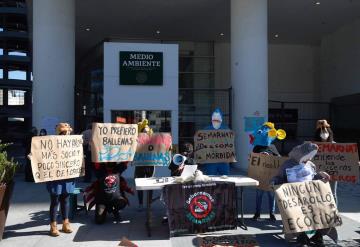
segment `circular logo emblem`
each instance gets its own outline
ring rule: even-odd
[[[148,79],[147,73],[143,72],[138,72],[136,75],[136,81],[140,84],[144,84]]]
[[[189,205],[189,209],[192,215],[197,219],[202,219],[208,216],[212,209],[212,203],[210,199],[206,196],[204,195],[201,195],[194,197],[191,201]]]

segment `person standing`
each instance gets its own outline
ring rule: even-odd
[[[253,132],[250,136],[250,143],[254,146],[252,152],[257,153],[268,155],[280,156],[279,152],[277,151],[275,146],[271,144],[276,138],[282,140],[286,137],[286,132],[280,129],[276,130],[273,123],[269,122],[265,122],[262,126]],[[255,213],[253,217],[254,220],[258,220],[260,218],[262,202],[262,198],[265,192],[268,196],[269,214],[269,219],[272,221],[276,221],[275,212],[275,199],[273,191],[265,191],[260,189],[256,189],[256,209]]]
[[[206,163],[199,165],[199,169],[205,174],[203,175],[229,175],[230,171],[230,163],[220,162],[218,163]],[[223,123],[223,115],[221,109],[217,108],[216,108],[212,114],[211,119],[211,125],[210,125],[204,129],[207,130],[229,130],[230,128]]]
[[[146,178],[153,177],[155,173],[155,166],[137,166],[135,167],[134,178]],[[153,130],[149,127],[147,119],[142,120],[144,121],[138,123],[138,133],[145,133],[151,136],[153,134]],[[137,192],[139,205],[138,206],[138,211],[142,211],[144,207],[143,206],[143,196],[144,192],[142,190],[138,190]],[[152,191],[149,191],[148,194],[149,197],[148,200],[152,200]]]
[[[62,179],[64,180],[59,180],[47,182],[46,185],[48,191],[50,195],[50,200],[51,200],[49,213],[50,215],[50,235],[54,237],[59,236],[59,232],[57,228],[57,214],[59,203],[60,207],[63,221],[62,228],[62,232],[67,233],[72,233],[72,230],[70,226],[69,217],[69,212],[70,208],[69,201],[69,196],[74,192],[75,184],[75,179]],[[59,123],[56,127],[56,135],[71,135],[72,129],[68,123]]]
[[[324,119],[320,120],[318,120],[316,124],[316,128],[314,136],[314,141],[319,142],[326,142],[335,143],[334,138],[333,132],[329,123]],[[330,185],[333,193],[334,198],[336,203],[338,203],[337,194],[338,181],[330,181]]]

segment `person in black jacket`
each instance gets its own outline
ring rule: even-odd
[[[184,165],[195,165],[195,162],[193,158],[194,156],[193,150],[193,146],[192,144],[187,142],[182,145],[180,154],[186,157],[186,158],[185,162],[181,165],[180,166],[175,164],[172,160],[168,168],[169,168],[171,172],[171,176],[181,176],[182,170],[183,172]]]
[[[119,211],[128,205],[128,201],[121,189],[122,181],[120,174],[127,168],[127,164],[125,162],[118,164],[114,162],[109,162],[100,165],[103,166],[98,170],[99,183],[97,191],[95,197],[96,204],[95,213],[95,221],[97,224],[101,224],[105,222],[107,213],[112,213],[116,221],[120,220],[120,215]]]

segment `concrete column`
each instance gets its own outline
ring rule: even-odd
[[[42,118],[50,118],[68,122],[72,125],[74,124],[74,93],[75,71],[75,0],[33,0],[33,97],[33,125],[38,128],[42,128]]]
[[[247,170],[247,163],[248,155],[251,150],[249,143],[248,133],[245,132],[245,117],[264,117],[267,121],[268,111],[268,52],[267,23],[268,14],[267,0],[231,0],[231,80],[233,91],[233,128],[236,132],[236,145],[238,162],[238,166]]]

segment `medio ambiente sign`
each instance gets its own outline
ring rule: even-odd
[[[120,51],[120,85],[163,85],[163,52],[138,52],[124,51]]]

